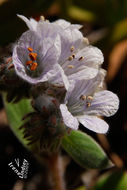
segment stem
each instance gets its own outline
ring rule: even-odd
[[[49,168],[50,176],[52,184],[53,190],[65,190],[65,185],[63,177],[62,161],[60,156],[58,152],[56,153],[51,154],[53,155],[48,156],[47,161],[46,159]]]

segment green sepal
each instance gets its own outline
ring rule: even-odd
[[[84,133],[80,131],[76,131],[72,130],[70,135],[65,135],[62,140],[62,145],[66,152],[81,166],[85,168],[94,169],[94,168],[99,169],[109,168],[109,167],[113,166],[113,165],[105,153],[99,145],[99,144],[96,143],[95,140],[85,133]]]

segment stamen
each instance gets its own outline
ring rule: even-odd
[[[81,95],[80,98],[82,100],[86,100],[86,96],[85,95]]]
[[[35,62],[33,62],[31,67],[30,68],[31,72],[32,71],[36,70],[38,64]]]
[[[73,47],[75,46],[71,46],[70,51],[73,52],[75,48]]]
[[[75,66],[71,65],[66,66],[71,69],[74,68],[74,67]]]
[[[32,60],[29,60],[28,62],[27,60],[25,64],[28,65],[32,64]]]
[[[33,48],[29,47],[27,48],[29,52],[32,52],[33,50]]]
[[[72,54],[72,57],[75,58],[75,54]]]
[[[45,17],[42,15],[41,17],[40,15],[40,20],[45,21]]]
[[[35,61],[37,57],[37,53],[31,52],[33,53],[29,53],[29,57],[30,57],[32,61]]]
[[[78,59],[80,61],[84,60],[84,57],[82,56]]]
[[[93,99],[93,97],[92,96],[88,96],[87,99],[88,100],[92,101]]]
[[[68,60],[71,61],[73,60],[73,57],[71,56],[69,56]]]
[[[91,105],[90,101],[89,103],[88,101],[86,104],[87,107],[90,107]]]
[[[92,103],[93,97],[91,96],[87,96],[87,99],[86,106],[89,107],[91,106],[91,101]]]

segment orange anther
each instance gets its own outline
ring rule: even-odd
[[[26,61],[26,65],[28,65],[32,64],[32,61],[30,60],[28,61]]]
[[[35,62],[33,62],[31,68],[30,66],[31,71],[37,70],[36,69],[38,64]]]
[[[32,52],[33,50],[33,48],[29,47],[27,48],[29,52]]]
[[[37,56],[37,53],[31,52],[30,54],[29,52],[29,57],[30,57],[32,61],[35,61]]]

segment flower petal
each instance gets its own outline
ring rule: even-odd
[[[57,37],[53,40],[50,38],[45,38],[42,42],[42,48],[43,46],[40,58],[40,62],[43,63],[44,69],[48,68],[48,69],[58,62],[58,59],[61,52],[60,49],[61,51],[61,43],[60,38],[59,36],[55,36]]]
[[[116,94],[113,93],[107,90],[103,90],[103,91],[98,92],[94,94],[93,100],[90,107],[86,108],[84,108],[85,112],[85,114],[90,114],[95,115],[106,116],[108,117],[113,115],[117,112],[119,105],[119,100]]]
[[[64,29],[67,29],[69,27],[79,29],[83,26],[82,25],[76,24],[72,24],[69,22],[63,19],[58,19],[58,20],[53,23],[55,23],[60,26]]]
[[[79,51],[78,52],[76,55],[77,58],[84,57],[84,59],[80,61],[78,61],[78,64],[87,66],[95,68],[99,68],[97,67],[102,64],[104,62],[104,58],[102,53],[101,50],[96,47],[92,46],[88,45],[90,46],[85,46],[84,48]]]
[[[15,46],[13,52],[13,61],[17,74],[22,78],[33,84],[46,81],[52,77],[55,76],[56,72],[56,70],[55,66],[57,63],[57,61],[59,54],[57,54],[58,47],[57,49],[56,46],[58,46],[58,41],[57,44],[52,42],[53,41],[49,39],[45,39],[43,42],[37,34],[36,32],[32,31],[26,31],[21,37],[18,42],[18,45]],[[29,59],[28,55],[29,55],[28,47],[32,47],[35,53],[36,51],[37,55],[37,61],[38,65],[37,69],[37,73],[36,77],[32,77],[34,73],[27,69],[26,63]],[[45,47],[45,51],[44,49]]]
[[[80,74],[79,77],[75,75],[75,77],[74,78],[74,74],[67,77],[70,79],[68,80],[75,81],[75,84],[75,85],[73,84],[74,82],[72,82],[71,81],[69,90],[66,94],[66,96],[65,100],[68,101],[68,105],[71,106],[73,106],[77,101],[81,101],[80,99],[81,95],[86,95],[84,96],[93,95],[93,94],[97,88],[98,91],[98,88],[102,88],[102,82],[104,79],[105,74],[105,70],[101,69],[98,71],[97,69],[87,68],[85,72],[80,73],[79,71],[77,74]],[[98,72],[98,74],[95,78],[91,79],[88,79],[93,75],[97,74]],[[82,104],[79,104],[83,106],[81,110],[83,111],[85,102],[82,101]],[[83,75],[82,74],[83,73],[85,74],[86,71],[86,73],[86,76]],[[84,76],[84,78],[86,77],[86,79],[82,79]],[[73,87],[73,88],[71,87],[72,85]],[[76,80],[71,80],[74,79]],[[73,79],[72,77],[73,75]],[[80,78],[81,76],[81,80]]]
[[[90,130],[91,130],[97,133],[102,133],[102,134],[107,132],[109,127],[107,123],[103,120],[97,117],[93,116],[83,115],[85,116],[82,116],[78,117],[79,122],[84,126]]]
[[[57,20],[54,22],[52,22],[58,25],[64,29],[68,28],[71,24],[69,23],[71,22],[66,21],[63,19],[59,19]]]
[[[64,85],[66,90],[70,89],[69,88],[69,81],[62,68],[59,64],[56,64],[54,67],[54,75],[49,79],[49,83],[50,82],[55,85],[59,85],[63,86]]]
[[[103,55],[101,51],[98,48],[90,46],[86,46],[83,50],[81,50],[77,53],[75,53],[75,58],[70,61],[71,60],[66,60],[65,62],[61,64],[63,69],[64,69],[66,75],[70,77],[69,80],[73,80],[71,79],[73,78],[77,79],[76,78],[81,80],[82,79],[89,79],[93,78],[97,75],[98,71],[97,69],[99,69],[100,65],[101,63],[102,65],[104,58],[103,60]],[[69,64],[72,68],[70,69],[68,69]],[[66,51],[68,50],[65,47]],[[68,51],[69,53],[69,50]]]
[[[90,79],[95,78],[96,74],[97,76],[98,70],[96,69],[87,67],[87,66],[82,67],[84,68],[78,68],[78,70],[74,68],[73,67],[71,73],[69,72],[65,73],[68,77],[69,80],[81,80],[85,79],[86,80]],[[70,70],[68,69],[70,72],[71,68]]]
[[[73,116],[68,110],[67,106],[65,104],[61,104],[60,106],[60,110],[63,118],[63,120],[66,126],[67,126],[72,129],[77,130],[79,125],[79,124],[78,120],[74,117]]]
[[[60,33],[61,39],[61,55],[59,61],[61,65],[65,63],[70,55],[72,54],[71,49],[72,46],[74,46],[74,53],[76,50],[80,45],[82,41],[83,36],[81,32],[79,30],[75,29],[67,28],[67,29],[63,31]]]
[[[35,51],[39,52],[42,51],[41,44],[41,40],[37,33],[35,31],[31,31],[29,30],[25,32],[24,32],[20,38],[19,39],[17,45],[26,49],[26,51],[28,47],[32,47]]]
[[[39,34],[42,39],[49,37],[52,38],[53,41],[54,37],[55,39],[57,35],[63,32],[62,28],[57,25],[53,23],[51,23],[44,21],[46,22],[39,22],[37,26],[37,30],[38,36]]]
[[[30,19],[30,20],[25,17],[25,16],[17,14],[18,17],[24,21],[30,30],[36,31],[37,26],[38,22],[35,20],[31,18]]]

